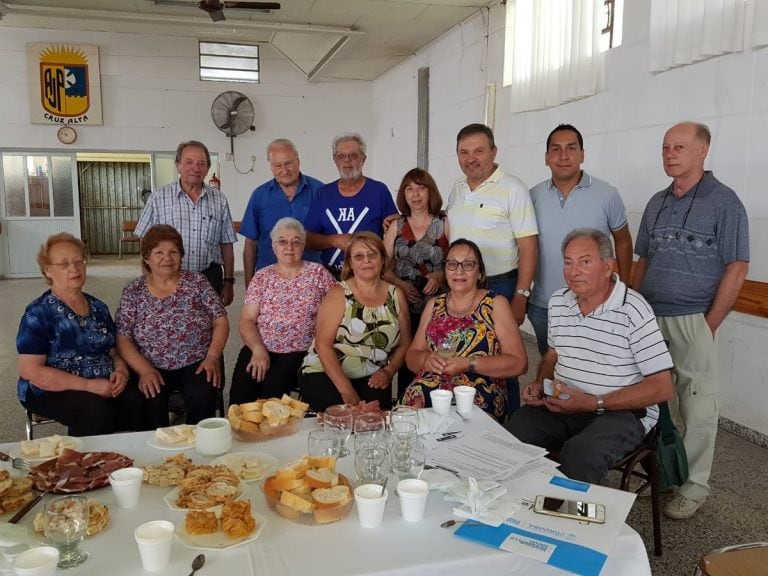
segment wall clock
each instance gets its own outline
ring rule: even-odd
[[[60,142],[67,145],[72,144],[76,141],[77,137],[77,133],[73,127],[68,125],[60,127],[57,132],[57,137]]]

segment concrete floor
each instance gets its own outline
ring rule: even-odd
[[[768,502],[762,493],[768,468],[768,450],[721,429],[718,439],[712,483],[714,493],[695,517],[686,521],[662,520],[663,557],[649,556],[653,574],[660,576],[690,576],[702,555],[714,549],[731,544],[768,540]],[[0,333],[0,377],[6,384],[0,391],[0,442],[8,442],[22,439],[24,434],[24,412],[16,397],[17,366],[15,340],[19,320],[27,303],[47,288],[42,279],[0,280],[0,301],[4,310]],[[121,261],[96,258],[88,267],[89,279],[85,290],[106,302],[114,315],[123,285],[139,274],[139,260],[134,256]],[[225,355],[228,371],[234,366],[241,344],[237,326],[244,290],[242,275],[238,275],[235,301],[229,309],[231,329]],[[630,514],[627,522],[639,532],[648,549],[652,549],[650,498],[638,498]],[[540,358],[533,342],[526,341],[530,362],[529,374],[522,381],[530,381]],[[64,429],[55,424],[41,430],[40,434],[63,433]],[[618,476],[611,476],[607,482],[615,486]]]

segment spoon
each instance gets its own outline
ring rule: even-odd
[[[190,572],[189,576],[194,576],[195,572],[201,569],[205,563],[206,558],[204,554],[199,554],[193,559],[191,567],[192,567],[192,571]]]

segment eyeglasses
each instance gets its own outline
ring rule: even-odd
[[[73,266],[76,268],[81,268],[85,266],[86,262],[82,259],[76,259],[76,260],[54,263],[50,263],[50,265],[60,270],[66,270]]]
[[[279,247],[284,248],[290,246],[294,248],[300,247],[303,243],[301,240],[296,238],[289,240],[281,238],[275,241],[275,242]]]
[[[359,153],[334,153],[334,159],[340,161],[348,160],[355,161],[360,159],[362,155]]]
[[[359,253],[353,254],[351,257],[354,262],[361,263],[366,260],[373,261],[379,259],[381,255],[375,251],[369,251],[371,252]]]
[[[460,262],[456,260],[445,260],[445,268],[450,271],[456,271],[460,265],[465,272],[473,271],[477,265],[477,261],[473,260],[463,260]]]

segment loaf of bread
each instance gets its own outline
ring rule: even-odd
[[[313,488],[329,488],[337,485],[339,481],[338,474],[329,468],[319,468],[315,469],[308,469],[305,475],[306,483]]]
[[[305,456],[293,461],[278,468],[276,475],[275,473],[276,478],[290,478],[294,479],[299,478],[303,478],[310,465],[309,459]]]
[[[308,513],[312,513],[314,507],[312,502],[300,496],[288,491],[282,491],[280,497],[280,503],[299,512]]]
[[[349,502],[352,498],[349,488],[343,484],[329,488],[319,488],[312,491],[311,496],[315,507],[324,508],[340,507]]]

